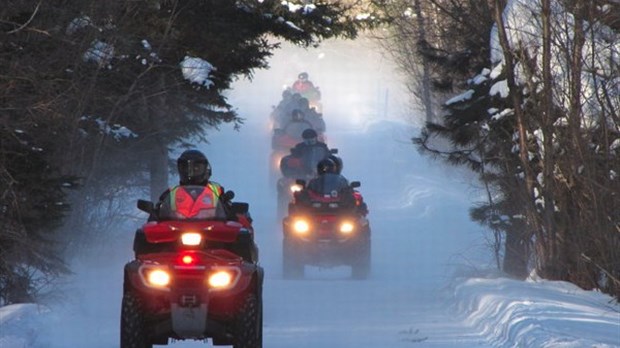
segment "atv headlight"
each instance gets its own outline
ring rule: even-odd
[[[229,289],[235,286],[240,276],[240,272],[238,268],[230,267],[225,268],[214,268],[212,273],[210,273],[207,280],[210,290],[224,290]]]
[[[141,279],[144,285],[148,287],[155,288],[163,290],[169,290],[168,286],[170,285],[171,279],[171,275],[168,270],[165,266],[159,265],[150,264],[141,266],[139,273]]]
[[[298,184],[294,184],[290,186],[290,190],[292,194],[293,193],[298,192],[302,190],[302,186]]]
[[[296,220],[293,225],[293,229],[296,233],[301,234],[305,234],[309,232],[310,228],[310,227],[307,221],[299,219],[300,220]]]
[[[170,274],[167,272],[161,269],[156,269],[147,273],[147,280],[151,285],[159,287],[164,287],[169,285],[170,281]]]
[[[200,233],[192,232],[186,232],[188,233],[183,233],[181,236],[181,241],[183,245],[188,246],[195,246],[199,245],[202,241],[202,236]]]
[[[208,280],[210,286],[214,288],[223,288],[228,286],[231,284],[233,277],[229,272],[223,271],[218,271],[210,276]]]
[[[343,234],[350,234],[354,232],[355,227],[353,223],[347,221],[340,223],[339,231]]]

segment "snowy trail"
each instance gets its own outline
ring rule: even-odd
[[[372,273],[368,281],[349,280],[349,268],[321,269],[306,266],[306,278],[302,280],[283,280],[281,276],[281,226],[275,215],[275,187],[263,183],[270,182],[268,174],[269,133],[260,131],[260,123],[253,121],[238,133],[224,130],[212,138],[211,148],[229,148],[237,154],[235,161],[226,160],[231,154],[211,154],[215,171],[253,173],[249,178],[237,175],[219,176],[222,184],[236,191],[238,198],[248,197],[255,220],[262,263],[266,271],[264,296],[265,306],[265,347],[353,347],[361,345],[373,347],[410,347],[414,343],[421,343],[423,347],[484,346],[479,337],[453,318],[446,307],[442,288],[450,276],[451,264],[467,262],[462,258],[480,237],[477,226],[468,220],[467,211],[463,209],[467,187],[427,164],[407,141],[413,131],[405,125],[391,122],[382,122],[370,127],[368,131],[334,127],[329,133],[329,146],[338,148],[345,163],[344,174],[351,180],[359,180],[363,183],[360,189],[369,205],[373,247]],[[235,137],[253,149],[236,153]]]

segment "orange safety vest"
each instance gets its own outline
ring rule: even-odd
[[[170,191],[170,202],[171,210],[180,214],[187,218],[195,217],[202,209],[212,209],[217,207],[222,188],[218,183],[209,182],[195,200],[192,197],[185,189],[183,186],[177,186]]]
[[[307,81],[295,81],[292,86],[292,89],[296,92],[302,94],[314,89],[315,88],[314,86],[311,82]]]

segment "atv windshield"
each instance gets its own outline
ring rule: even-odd
[[[292,121],[287,124],[284,128],[284,133],[297,141],[300,141],[304,139],[302,139],[302,135],[303,131],[309,128],[313,128],[311,123],[307,121],[304,120],[300,121]]]
[[[319,162],[329,156],[329,152],[327,151],[325,147],[319,146],[308,146],[303,149],[302,157],[302,161],[304,168],[308,173],[312,173],[316,174],[316,167]]]
[[[331,197],[336,198],[345,193],[350,193],[348,181],[341,175],[337,174],[329,173],[324,174],[311,180],[308,184],[308,189],[312,191],[321,195],[325,196],[329,195]]]
[[[166,193],[159,202],[158,220],[226,220],[227,215],[221,199],[218,195],[220,193],[212,193],[208,187],[202,186],[185,185],[174,188]]]

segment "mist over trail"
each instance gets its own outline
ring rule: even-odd
[[[269,348],[312,347],[411,347],[411,343],[422,342],[424,347],[453,347],[457,341],[464,346],[485,346],[479,337],[453,317],[446,305],[443,289],[455,265],[475,268],[482,262],[472,255],[481,255],[481,228],[468,220],[467,209],[474,193],[462,175],[420,156],[410,142],[416,130],[406,115],[407,108],[400,80],[390,66],[367,41],[356,43],[328,42],[320,48],[307,50],[287,46],[276,52],[271,61],[271,69],[256,72],[253,81],[238,80],[229,94],[229,101],[247,121],[238,131],[227,125],[208,133],[209,144],[196,144],[208,156],[213,168],[213,180],[236,192],[236,200],[250,202],[261,259],[266,275],[264,290],[264,346]],[[321,88],[328,146],[338,149],[344,161],[344,174],[348,179],[362,181],[360,189],[369,207],[372,232],[372,270],[368,280],[350,280],[348,267],[325,269],[307,267],[305,280],[283,280],[281,274],[282,231],[280,221],[276,219],[276,189],[269,175],[270,136],[269,113],[279,101],[284,85],[290,85],[301,71],[308,72],[312,81]],[[123,264],[131,259],[133,230],[144,221],[131,220],[126,231],[110,231],[111,243],[78,260],[74,266],[75,275],[69,279],[63,291],[64,301],[52,306],[52,310],[33,333],[34,348],[82,347],[109,348],[118,346]],[[205,347],[201,342],[174,342],[170,347]]]
[[[447,317],[440,294],[455,264],[478,263],[469,254],[485,246],[476,244],[482,232],[478,226],[469,221],[467,211],[472,193],[462,174],[450,174],[454,169],[440,166],[419,155],[409,140],[418,131],[407,118],[401,82],[389,64],[377,51],[363,45],[340,44],[333,42],[323,48],[308,50],[285,48],[273,57],[271,70],[258,72],[252,82],[240,81],[231,92],[230,99],[246,122],[239,131],[223,127],[221,131],[210,135],[210,144],[201,147],[208,155],[214,168],[214,179],[235,192],[237,199],[250,202],[266,278],[264,294],[265,308],[265,347],[302,347],[405,346],[416,340],[438,346],[455,339],[449,334],[437,335],[436,325],[446,325]],[[283,87],[291,84],[300,71],[308,72],[311,80],[321,88],[328,146],[338,149],[344,161],[344,174],[348,179],[362,181],[361,191],[369,205],[372,234],[372,276],[366,281],[349,280],[349,268],[321,269],[307,266],[305,280],[283,280],[281,276],[282,223],[276,217],[276,189],[269,175],[270,134],[269,113],[280,100]]]

